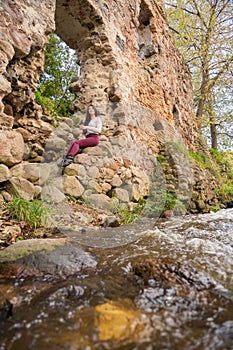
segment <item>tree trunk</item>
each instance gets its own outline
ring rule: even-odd
[[[206,102],[208,94],[208,81],[209,83],[208,76],[208,70],[205,68],[203,68],[202,75],[202,81],[200,91],[200,97],[198,103],[196,115],[198,130],[201,135],[201,130],[203,121],[203,117],[205,109]]]
[[[217,150],[218,149],[217,134],[216,124],[215,123],[211,123],[210,127],[211,137],[211,147]]]
[[[211,143],[211,147],[215,149],[219,148],[218,147],[217,132],[217,123],[215,115],[213,108],[213,101],[212,96],[212,92],[211,90],[208,96],[208,104],[207,109],[209,117],[210,127]]]

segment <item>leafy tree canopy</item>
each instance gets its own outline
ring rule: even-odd
[[[77,62],[77,57],[73,51],[54,33],[49,36],[48,40],[49,40],[45,50],[44,63],[44,71],[41,75],[36,93],[36,100],[43,108],[45,113],[54,116],[54,118],[61,116],[71,116],[70,106],[76,97],[67,89],[73,77],[79,75],[79,70],[80,68]]]
[[[233,67],[233,8],[232,0],[168,0],[166,4],[167,6],[167,14],[171,32],[176,44],[183,55],[185,60],[189,66],[192,75],[197,121],[200,132],[208,126],[210,130],[211,144],[213,148],[217,148],[219,139],[219,135],[226,136],[225,140],[230,144],[232,141],[232,132],[226,131],[232,125],[232,117],[233,103],[232,99]]]

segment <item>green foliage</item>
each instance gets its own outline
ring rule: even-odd
[[[124,204],[120,206],[120,209],[118,209],[118,214],[120,219],[120,223],[123,224],[127,224],[132,223],[136,219],[139,217],[143,210],[145,205],[145,199],[141,199],[137,205],[131,210],[129,208],[127,204]]]
[[[233,198],[233,184],[231,182],[227,182],[223,184],[220,188],[220,195],[221,193],[224,197],[228,197]]]
[[[77,76],[79,71],[79,67],[77,63],[77,58],[74,53],[72,53],[69,47],[55,34],[51,34],[49,37],[49,41],[45,51],[45,60],[44,71],[40,78],[36,95],[36,100],[42,107],[45,113],[48,114],[58,116],[64,116],[68,117],[71,115],[70,104],[75,100],[75,95],[69,92],[67,88],[70,84],[73,76]]]
[[[216,170],[213,166],[211,162],[211,161],[208,156],[202,153],[198,153],[193,151],[188,151],[188,154],[191,160],[192,159],[200,168],[204,169],[208,169],[213,173],[216,175],[217,175]]]
[[[219,165],[222,172],[224,172],[229,179],[233,179],[233,152],[220,152],[215,149],[210,149],[210,152],[216,161]]]
[[[228,196],[232,198],[233,198],[233,184],[231,182],[227,181],[227,182],[223,184],[220,188],[220,193],[224,196]]]
[[[211,206],[211,211],[214,212],[216,212],[222,209],[220,206],[213,206],[212,208]]]
[[[69,201],[73,202],[77,204],[80,204],[87,203],[87,202],[84,198],[80,197],[82,198],[77,198],[71,195],[67,194],[66,197],[68,200]]]
[[[160,189],[162,190],[154,191],[147,200],[145,205],[143,213],[148,217],[160,217],[164,211],[169,210],[174,210],[180,213],[183,213],[185,209],[185,205],[178,199],[176,194],[172,192],[168,191],[164,189]]]
[[[14,219],[20,222],[23,221],[27,223],[28,225],[34,229],[45,226],[50,214],[47,208],[44,207],[43,203],[39,200],[29,201],[25,200],[19,196],[14,196],[12,200],[5,204],[5,210],[8,212],[12,219]]]
[[[166,161],[166,157],[160,154],[157,156],[157,161],[160,163],[162,163]]]
[[[221,141],[221,147],[225,149],[230,148],[232,137],[232,123],[231,123],[233,111],[232,98],[232,87],[233,79],[232,75],[233,59],[233,43],[232,39],[233,31],[232,1],[209,1],[205,0],[201,1],[191,0],[169,0],[166,3],[168,21],[174,41],[182,54],[191,71],[194,95],[196,114],[199,128],[203,130],[206,136],[211,139],[212,147],[216,147],[216,132],[218,141]]]
[[[35,93],[36,98],[36,102],[42,107],[45,114],[49,115],[55,111],[55,105],[54,103],[49,97],[43,96],[43,87],[42,84],[39,91],[38,89]]]

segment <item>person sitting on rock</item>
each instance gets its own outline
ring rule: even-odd
[[[98,114],[97,110],[93,105],[89,105],[88,110],[87,108],[86,118],[84,123],[85,124],[80,126],[80,130],[84,131],[83,132],[84,138],[79,140],[74,140],[71,144],[68,150],[66,155],[62,161],[59,165],[59,167],[65,167],[72,163],[74,159],[74,156],[78,153],[79,149],[84,149],[84,148],[97,146],[99,143],[99,134],[101,133],[102,129],[102,121]]]

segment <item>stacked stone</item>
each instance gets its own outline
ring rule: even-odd
[[[136,203],[142,198],[148,195],[149,187],[149,174],[142,170],[140,166],[136,166],[135,159],[125,158],[119,157],[119,150],[123,141],[124,137],[119,136],[118,141],[113,145],[106,136],[101,136],[100,144],[96,147],[86,149],[75,157],[74,163],[66,167],[63,174],[59,169],[58,164],[66,150],[70,142],[75,139],[72,123],[71,119],[64,119],[59,128],[54,130],[47,142],[44,153],[41,157],[41,162],[29,162],[24,160],[24,141],[22,136],[19,132],[13,131],[4,132],[0,136],[3,142],[0,152],[0,157],[3,163],[0,167],[1,200],[9,200],[13,190],[26,200],[31,200],[38,197],[42,194],[43,199],[49,193],[52,200],[56,202],[63,201],[66,194],[76,198],[82,198],[93,204],[106,209],[116,209],[120,203]],[[58,178],[62,179],[59,185],[57,181]]]
[[[91,148],[86,148],[76,155],[73,163],[65,168],[62,175],[62,180],[60,181],[61,174],[58,170],[57,165],[66,151],[69,144],[75,137],[75,130],[70,123],[70,119],[65,118],[58,129],[55,130],[48,140],[43,157],[45,161],[41,163],[41,176],[40,180],[44,188],[42,194],[44,199],[49,192],[49,199],[58,202],[64,199],[63,195],[69,195],[76,198],[81,198],[98,207],[112,210],[116,209],[120,203],[136,203],[142,198],[148,195],[149,189],[149,174],[152,169],[148,169],[147,172],[141,169],[141,164],[136,163],[135,154],[131,159],[128,147],[125,157],[119,156],[122,144],[126,136],[120,134],[113,144],[111,138],[104,135],[100,136],[100,142],[98,146]],[[148,156],[148,163],[152,167],[153,163],[149,161],[155,157]]]

